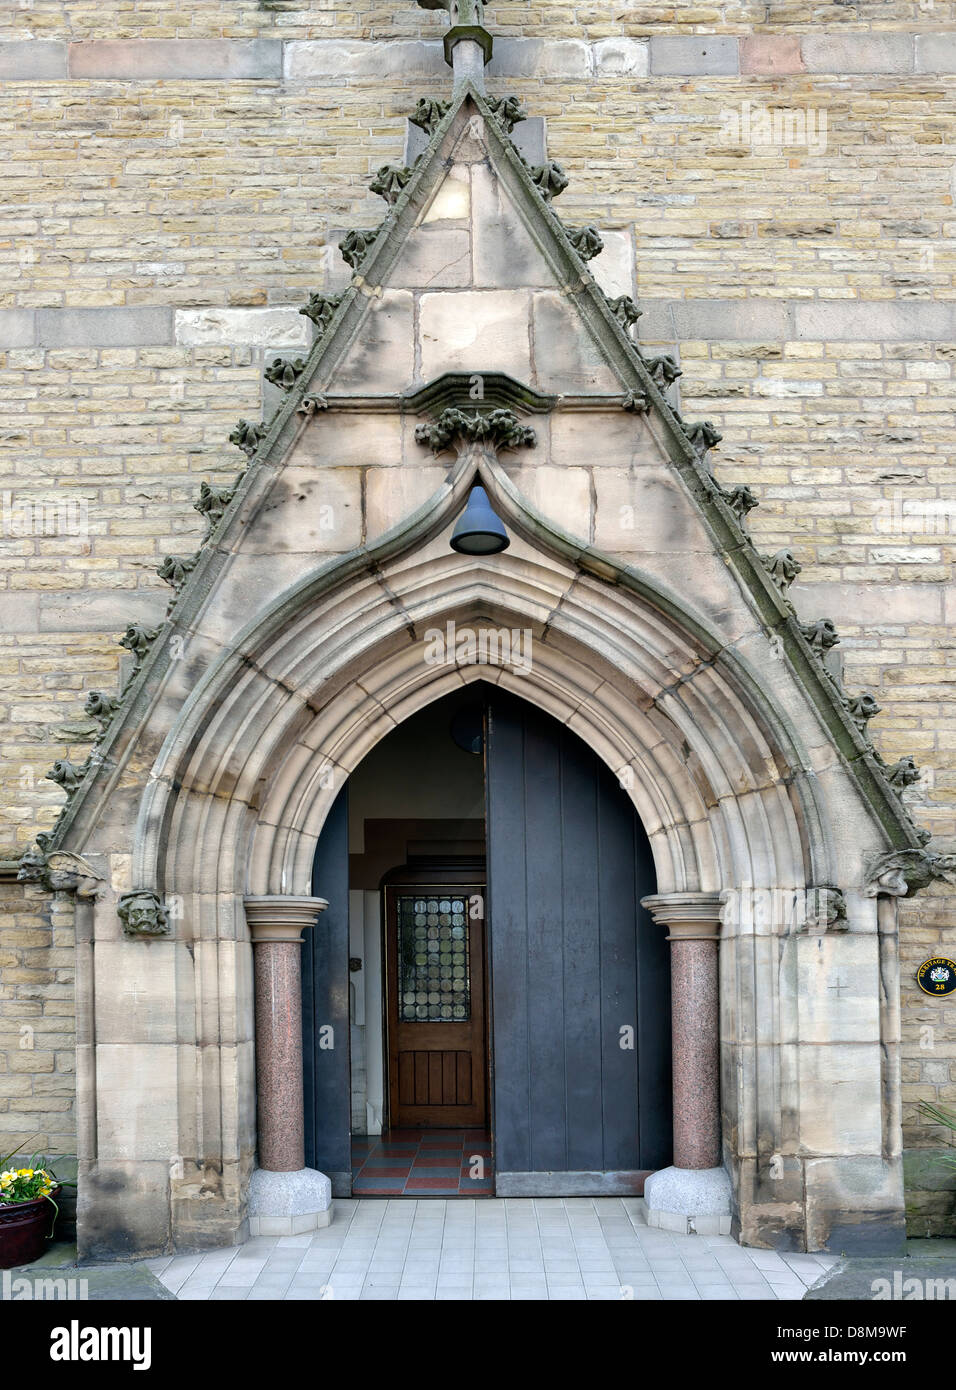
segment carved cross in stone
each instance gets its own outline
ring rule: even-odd
[[[838,973],[835,983],[828,986],[829,991],[835,991],[839,1000],[842,996],[842,992],[850,987],[843,979],[841,975]]]

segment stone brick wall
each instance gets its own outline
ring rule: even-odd
[[[43,775],[57,757],[86,757],[85,691],[115,688],[124,654],[115,639],[130,620],[156,622],[169,594],[153,572],[166,553],[188,553],[204,527],[192,505],[201,479],[230,481],[242,460],[225,439],[238,417],[258,419],[264,354],[305,343],[307,292],[346,281],[335,243],[346,227],[378,225],[385,207],[366,187],[379,164],[401,160],[407,115],[420,95],[447,93],[439,17],[407,4],[194,0],[136,4],[109,14],[85,0],[20,0],[0,13],[5,212],[0,257],[0,859],[13,859],[54,816],[63,796]],[[956,712],[953,705],[953,543],[956,169],[953,4],[868,1],[854,5],[768,5],[488,5],[486,21],[500,39],[489,89],[522,94],[531,113],[547,118],[549,148],[572,178],[557,208],[566,221],[610,228],[635,262],[643,341],[680,347],[684,414],[712,418],[725,438],[713,457],[722,482],[748,481],[762,500],[749,525],[763,548],[791,545],[805,569],[792,593],[806,618],[828,614],[841,631],[847,686],[871,688],[884,710],[870,727],[886,759],[913,752],[925,773],[908,797],[945,848],[956,848]],[[6,884],[0,909],[0,1132],[70,1151],[69,928],[61,908]],[[904,1117],[909,1148],[933,1148],[942,1136],[916,1112],[921,1098],[956,1106],[956,1011],[919,994],[912,976],[921,959],[956,946],[956,897],[939,885],[903,906]],[[956,1196],[919,1154],[910,1160],[913,1230],[953,1228]],[[777,112],[790,141],[761,139]]]

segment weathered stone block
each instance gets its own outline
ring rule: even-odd
[[[556,393],[604,392],[611,393],[623,389],[617,376],[606,362],[596,344],[583,328],[582,320],[559,292],[543,291],[533,295],[533,328],[535,384],[544,391]]]
[[[493,59],[485,71],[489,77],[587,78],[592,72],[592,58],[590,46],[581,39],[558,39],[516,38],[496,40]]]
[[[684,557],[682,564],[691,563],[690,557],[709,554],[711,546],[700,518],[690,510],[685,494],[672,474],[664,468],[647,466],[626,471],[611,467],[594,468],[592,475],[596,501],[594,541],[599,548],[614,552],[640,556],[642,565],[654,564],[650,557],[656,553],[676,553]],[[693,559],[695,568],[700,568],[698,559]]]
[[[646,76],[649,69],[649,55],[647,42],[622,36],[609,38],[597,41],[592,48],[594,72],[596,77],[627,76]]]
[[[857,339],[874,342],[896,339],[948,340],[956,335],[956,312],[953,305],[941,302],[925,301],[919,303],[894,301],[866,302],[844,300],[839,302],[824,302],[798,303],[794,306],[795,332],[798,338],[828,341]]]
[[[742,74],[764,75],[797,73],[804,70],[799,37],[787,35],[751,35],[740,40],[740,70]]]
[[[446,476],[444,468],[436,465],[410,469],[372,469],[368,474],[366,492],[366,542],[373,543],[422,505],[440,488]]]
[[[545,162],[547,155],[546,121],[544,117],[530,116],[515,127],[511,136],[512,141],[519,153],[532,165],[539,165]]]
[[[404,437],[403,421],[399,415],[388,413],[317,412],[313,417],[289,459],[291,465],[331,466],[337,468],[355,467],[396,466],[402,464]],[[423,455],[420,446],[415,445],[412,456],[417,463]]]
[[[494,369],[506,372],[527,383],[531,375],[529,329],[530,295],[520,290],[490,290],[485,292],[425,293],[420,301],[421,375],[426,382],[446,371],[455,370],[478,371]]]
[[[650,72],[657,75],[735,75],[738,71],[738,46],[736,38],[713,36],[657,36],[650,39]]]
[[[228,80],[259,79],[279,80],[282,75],[282,45],[280,41],[267,39],[245,40],[205,38],[185,39],[111,40],[80,41],[70,44],[69,63],[71,77],[136,80],[174,79],[224,79]]]
[[[916,62],[916,71],[922,73],[951,74],[956,73],[956,35],[949,33],[916,34],[915,40]]]
[[[633,232],[629,228],[622,230],[599,230],[605,246],[602,252],[587,264],[597,282],[607,295],[613,299],[622,295],[635,296],[634,274],[635,266]]]
[[[402,248],[397,264],[387,278],[391,288],[464,288],[472,283],[471,237],[467,229],[422,226],[412,231]]]
[[[21,632],[26,633],[37,632],[39,625],[40,596],[35,594],[5,592],[0,595],[0,631],[11,633]]]
[[[545,464],[536,466],[535,465],[509,466],[509,472],[516,485],[535,509],[562,528],[586,543],[590,540],[592,513],[589,470],[579,467],[556,467]]]
[[[0,311],[0,350],[32,347],[36,339],[36,319],[34,310],[5,309]]]
[[[166,592],[135,591],[104,592],[91,589],[76,593],[45,593],[39,596],[39,632],[54,632],[111,631],[115,626],[117,634],[131,622],[139,622],[151,627],[161,620],[168,597]]]
[[[554,286],[556,278],[521,217],[512,197],[488,165],[475,165],[472,169],[472,207],[475,285],[491,289],[509,286]]]
[[[368,300],[369,308],[343,361],[335,370],[329,386],[329,393],[366,391],[377,394],[404,390],[411,384],[414,374],[414,315],[413,296],[409,291],[386,289],[381,297]]]
[[[904,34],[857,34],[842,36],[831,31],[825,34],[804,36],[801,41],[801,52],[807,72],[841,74],[896,73],[912,73],[914,66],[914,50],[912,36]]]
[[[203,346],[213,344],[278,347],[306,347],[311,340],[309,321],[294,307],[261,308],[218,308],[177,310],[175,317],[175,341],[186,346]]]
[[[148,951],[126,941],[98,941],[94,956],[95,993],[97,1008],[97,1041],[104,1044],[124,1044],[175,1043],[177,1039],[177,1017],[172,1002],[177,998],[176,979],[177,956],[184,948],[171,941],[150,942]]]
[[[67,75],[67,44],[61,41],[29,39],[0,42],[0,80],[42,81],[64,79]]]
[[[178,1048],[171,1044],[150,1043],[132,1045],[98,1044],[96,1048],[98,1153],[103,1160],[170,1160],[178,1151],[179,1121]],[[152,946],[136,943],[126,949],[147,952]]]
[[[387,42],[343,40],[292,40],[284,45],[284,75],[287,81],[336,80],[352,77],[377,79],[413,76],[443,77],[448,75],[442,45],[439,41],[394,40]]]
[[[362,538],[361,475],[357,468],[301,466],[289,463],[282,469],[261,506],[254,526],[250,527],[243,541],[243,549],[247,554],[274,555],[296,552],[308,554],[342,553],[357,546]]]
[[[41,346],[58,348],[76,346],[125,347],[173,343],[173,309],[166,307],[124,307],[41,309],[37,311],[38,342]]]
[[[438,187],[420,219],[421,224],[429,225],[439,222],[468,222],[471,216],[471,167],[466,164],[455,164],[448,170],[447,174]]]

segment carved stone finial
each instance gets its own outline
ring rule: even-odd
[[[380,227],[369,230],[351,230],[339,244],[339,248],[343,258],[353,269],[357,269],[364,260],[369,250],[375,241],[381,229]]]
[[[897,897],[910,897],[937,879],[952,883],[956,872],[956,855],[944,855],[924,849],[903,849],[891,851],[872,860],[869,865],[865,885],[865,891],[869,897],[881,894]]]
[[[648,400],[646,395],[642,392],[633,388],[627,392],[622,403],[622,408],[626,411],[637,414],[642,414],[646,412],[648,408]]]
[[[743,525],[749,512],[759,506],[759,502],[748,485],[737,485],[731,489],[719,488],[720,494],[737,518],[739,522]]]
[[[608,306],[618,322],[627,334],[630,327],[642,316],[642,312],[631,297],[622,295],[612,300],[608,299]]]
[[[719,443],[723,437],[716,429],[712,422],[706,421],[684,422],[682,426],[685,434],[700,454],[702,454]]]
[[[269,431],[266,422],[252,423],[244,419],[240,419],[237,425],[228,437],[229,441],[238,447],[250,458],[254,455],[262,439]]]
[[[220,522],[226,508],[232,500],[236,489],[211,484],[204,480],[201,483],[199,499],[194,503],[194,509],[206,518],[208,527],[207,538],[216,528]]]
[[[488,98],[488,105],[498,122],[504,129],[506,134],[511,135],[515,125],[527,119],[528,114],[518,97],[511,96]]]
[[[833,621],[827,617],[808,624],[801,624],[800,629],[809,644],[817,654],[821,656],[841,641],[836,631]]]
[[[919,781],[921,777],[921,771],[912,755],[906,755],[898,760],[894,765],[884,767],[885,774],[890,785],[899,791]]]
[[[848,710],[851,717],[864,738],[868,737],[867,729],[868,721],[881,712],[881,708],[870,692],[864,692],[859,695],[848,700]]]
[[[409,118],[412,124],[417,126],[430,136],[448,111],[450,103],[429,98],[420,98],[415,111]]]
[[[675,360],[670,355],[660,355],[647,359],[643,359],[646,367],[657,384],[665,387],[671,384],[683,374]]]
[[[266,380],[286,391],[290,391],[305,369],[305,362],[303,358],[289,359],[276,357],[265,370],[264,375]]]
[[[403,190],[412,177],[413,171],[410,167],[385,164],[379,168],[369,186],[370,191],[380,196],[391,206],[396,203]]]
[[[600,254],[604,248],[604,241],[596,227],[590,224],[585,226],[566,228],[568,240],[583,260],[588,261]]]
[[[158,636],[159,628],[148,628],[141,624],[130,624],[123,637],[119,639],[119,644],[134,654],[138,661],[142,660],[152,642]]]
[[[319,292],[313,292],[310,296],[308,303],[299,310],[300,314],[309,318],[314,324],[320,336],[326,330],[335,312],[343,298],[343,294],[329,295]]]
[[[553,160],[546,160],[543,164],[536,166],[527,166],[532,182],[536,185],[545,201],[549,201],[558,196],[568,187],[570,180],[562,165],[558,162]]]
[[[188,576],[197,565],[199,558],[198,553],[187,557],[171,556],[167,555],[162,564],[156,571],[159,577],[170,585],[177,592],[185,583]]]
[[[119,706],[119,700],[114,696],[95,690],[91,690],[87,694],[84,706],[84,713],[99,720],[104,727],[110,722]]]
[[[45,779],[53,781],[64,789],[71,796],[83,779],[87,770],[87,764],[77,765],[66,759],[55,761],[51,770],[45,774]]]
[[[786,548],[778,551],[773,555],[761,555],[760,559],[782,596],[786,598],[790,586],[801,571],[802,567],[794,556],[792,551]]]
[[[124,932],[129,937],[156,937],[170,934],[169,913],[157,894],[150,890],[138,890],[133,892],[123,893],[117,905],[117,912],[123,924]]]
[[[504,409],[497,409],[485,414],[478,412],[471,415],[453,407],[442,411],[436,422],[419,424],[414,434],[418,443],[430,446],[436,453],[447,447],[456,437],[474,442],[486,441],[495,448],[503,447],[534,446],[537,440],[533,429],[522,425],[514,413]]]

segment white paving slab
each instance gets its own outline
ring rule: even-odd
[[[510,1198],[460,1201],[373,1199],[335,1201],[334,1223],[322,1230],[297,1236],[259,1237],[242,1246],[192,1256],[166,1257],[146,1262],[164,1285],[183,1300],[408,1301],[559,1300],[563,1301],[796,1300],[838,1260],[826,1255],[777,1254],[738,1246],[730,1237],[672,1234],[648,1227],[642,1198]]]

